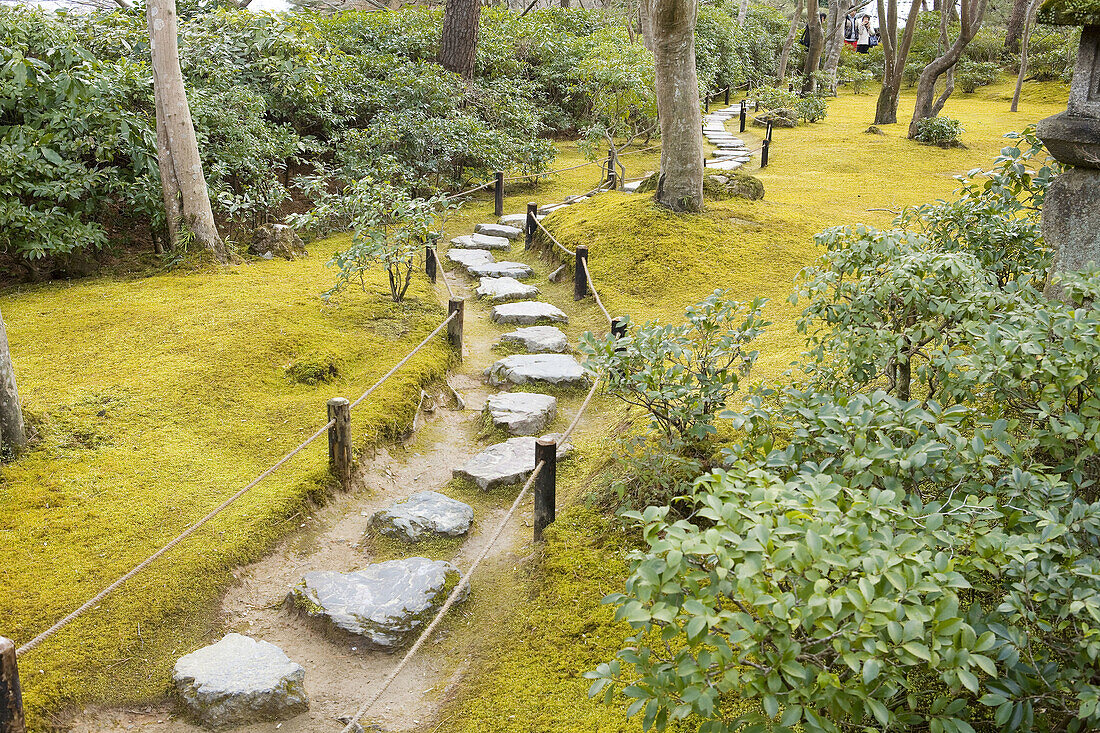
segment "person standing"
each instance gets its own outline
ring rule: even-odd
[[[857,45],[858,33],[856,15],[856,9],[852,8],[847,13],[844,19],[844,43],[854,49]]]
[[[871,20],[869,15],[864,15],[858,24],[857,33],[856,49],[858,53],[865,54],[869,52],[873,32],[871,26]]]

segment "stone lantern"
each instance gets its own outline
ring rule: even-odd
[[[1043,120],[1038,124],[1037,134],[1054,157],[1069,168],[1054,180],[1045,197],[1042,214],[1042,232],[1045,239],[1056,251],[1053,272],[1065,272],[1083,269],[1090,263],[1100,266],[1100,0],[1045,0],[1039,11],[1038,20],[1047,24],[1084,26],[1072,81],[1067,111]],[[1045,294],[1053,299],[1061,297],[1061,289],[1050,284],[1049,279]]]

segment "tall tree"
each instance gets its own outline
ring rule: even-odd
[[[905,64],[914,36],[918,17],[923,5],[923,0],[913,0],[900,41],[897,34],[897,0],[877,0],[878,12],[880,23],[880,40],[884,54],[884,72],[883,83],[877,103],[874,124],[893,124],[897,122],[897,109]]]
[[[20,447],[27,442],[24,423],[4,321],[0,313],[0,444],[8,443]]]
[[[702,180],[703,168],[702,123],[696,67],[694,35],[699,0],[642,0],[652,27],[654,47],[656,97],[662,137],[661,166],[655,199],[658,203],[675,211],[701,211],[703,204]]]
[[[1030,0],[1012,0],[1012,7],[1006,22],[1006,30],[1004,48],[1011,53],[1018,53],[1025,23],[1029,16],[1028,11]]]
[[[791,51],[795,42],[802,15],[804,4],[803,0],[796,0],[796,4],[789,31],[782,48],[777,70],[777,82],[782,84],[786,77],[786,73]]]
[[[158,159],[171,241],[174,246],[178,240],[178,222],[185,223],[197,243],[211,251],[218,262],[227,263],[228,254],[214,220],[179,61],[175,0],[149,0],[147,4],[147,20],[149,29],[158,142]]]
[[[951,45],[947,47],[949,19],[946,14],[941,14],[941,42],[945,48],[944,52],[924,69],[918,79],[914,113],[908,131],[908,136],[912,138],[916,136],[918,123],[924,119],[934,117],[939,113],[954,87],[954,69],[966,48],[976,35],[982,24],[989,0],[962,0],[959,37]],[[935,93],[938,79],[947,74],[947,82],[943,93],[937,98]]]
[[[825,43],[825,59],[823,68],[829,84],[829,93],[835,95],[837,91],[839,62],[844,45],[845,27],[845,21],[849,10],[852,6],[852,0],[839,0],[839,2],[830,2],[829,13]]]
[[[803,68],[803,78],[802,91],[806,93],[816,91],[816,79],[814,75],[820,64],[825,38],[817,0],[812,0],[807,7],[807,50]]]
[[[481,0],[447,0],[444,15],[439,60],[443,67],[468,79],[472,78],[475,66],[478,29],[481,7]]]
[[[1017,112],[1023,83],[1027,73],[1028,65],[1028,49],[1032,26],[1041,0],[1031,0],[1027,13],[1023,30],[1020,52],[1020,64],[1015,89],[1010,108],[1010,112]]]
[[[738,26],[743,26],[749,9],[749,0],[740,0],[737,20]]]

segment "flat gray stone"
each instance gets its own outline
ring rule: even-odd
[[[501,250],[506,251],[510,249],[510,240],[505,238],[485,235],[476,233],[471,235],[461,235],[452,239],[450,243],[452,247],[464,249]]]
[[[489,447],[472,458],[461,467],[453,470],[453,476],[471,481],[487,491],[497,487],[520,483],[526,480],[534,468],[536,437],[516,437]],[[571,445],[558,445],[557,455],[560,460],[571,452]],[[549,438],[560,438],[554,434],[542,437]]]
[[[506,238],[512,240],[518,239],[523,233],[522,229],[517,227],[498,224],[486,223],[482,223],[475,226],[475,233],[498,237]]]
[[[527,219],[527,213],[521,213],[519,214],[509,214],[501,216],[498,220],[499,224],[511,227],[523,229],[526,225]]]
[[[490,384],[494,386],[509,384],[523,385],[541,383],[572,387],[586,387],[590,383],[579,362],[571,356],[560,354],[520,354],[506,357],[494,363],[486,372]]]
[[[430,560],[421,556],[369,565],[356,572],[317,571],[306,573],[301,582],[290,592],[290,601],[308,616],[322,621],[331,628],[364,638],[364,646],[385,651],[394,651],[410,641],[417,631],[430,622],[460,579],[460,572],[448,562]]]
[[[524,279],[533,276],[533,270],[526,264],[508,261],[497,262],[489,261],[470,265],[466,268],[471,275],[484,278],[488,277],[501,278],[508,277],[518,279]]]
[[[448,249],[446,253],[447,259],[458,264],[464,268],[468,268],[475,265],[483,265],[496,261],[492,254],[484,250],[456,249]]]
[[[522,325],[534,325],[541,322],[568,323],[568,318],[564,312],[551,304],[534,301],[525,301],[516,303],[508,303],[493,307],[490,312],[491,320],[498,323],[508,323]]]
[[[229,633],[218,642],[181,657],[176,663],[173,672],[173,682],[187,710],[204,725],[215,728],[291,718],[308,710],[309,703],[304,686],[304,669],[275,645],[235,633]]]
[[[370,518],[370,526],[380,534],[414,542],[433,537],[456,537],[467,533],[473,519],[473,509],[468,505],[434,491],[421,491],[391,505],[386,509],[377,512]]]
[[[501,338],[501,343],[521,344],[529,353],[556,353],[565,351],[568,346],[568,340],[566,334],[558,328],[553,326],[533,326],[518,329],[512,332],[504,334]]]
[[[731,171],[736,170],[742,166],[742,162],[735,160],[724,160],[708,164],[707,168],[719,170],[724,170]]]
[[[556,417],[557,399],[552,396],[534,393],[514,392],[495,395],[486,402],[486,409],[494,425],[502,428],[514,435],[528,436],[541,432]]]
[[[629,182],[623,185],[622,190],[628,193],[635,193],[640,186],[643,181],[632,181],[634,182]]]
[[[492,303],[499,303],[536,297],[540,292],[538,288],[532,285],[525,284],[512,277],[483,277],[476,292],[478,297],[488,298]]]
[[[557,210],[569,207],[569,203],[557,203],[555,204],[549,204],[538,207],[538,213],[544,217]]]

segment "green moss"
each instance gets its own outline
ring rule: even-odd
[[[287,376],[292,382],[312,386],[333,381],[339,374],[337,359],[333,354],[325,352],[312,352],[292,360],[285,369]]]
[[[758,200],[764,198],[764,188],[760,180],[748,174],[739,172],[711,171],[707,170],[704,175],[703,188],[705,197],[718,201],[722,201],[734,198],[742,198],[752,200]]]
[[[1100,25],[1100,0],[1044,0],[1037,14],[1038,22],[1053,25],[1070,25],[1075,26]]]
[[[444,313],[425,278],[415,278],[407,304],[390,301],[383,271],[367,282],[367,293],[351,292],[327,303],[318,296],[331,286],[332,273],[323,266],[330,252],[347,244],[340,238],[312,244],[309,259],[262,261],[130,280],[103,279],[21,288],[3,295],[3,310],[22,395],[39,437],[17,460],[4,466],[0,484],[0,614],[4,633],[22,643],[80,605],[298,445],[325,420],[327,399],[335,395],[355,398],[437,325]],[[52,713],[87,701],[136,702],[162,695],[178,651],[193,647],[216,624],[217,601],[235,566],[259,557],[276,538],[298,525],[292,518],[306,503],[323,499],[331,482],[323,437],[221,515],[90,612],[25,656],[24,694],[34,730],[46,726]],[[352,431],[359,446],[406,432],[423,384],[443,376],[454,356],[441,338],[352,412]],[[327,384],[292,384],[284,371],[290,361],[308,353],[338,355],[340,368]]]

